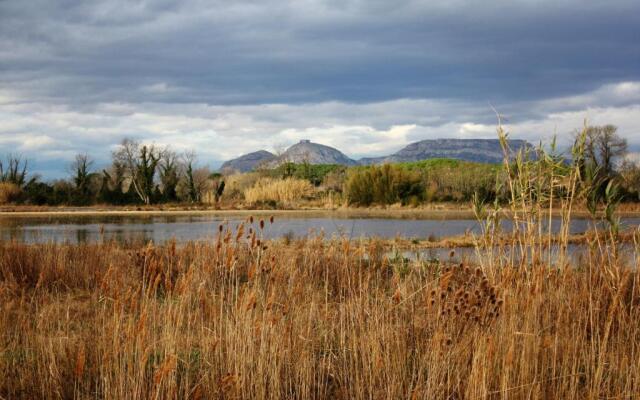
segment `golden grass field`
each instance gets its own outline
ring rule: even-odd
[[[75,245],[0,243],[0,399],[170,399],[177,398],[208,399],[619,399],[640,398],[640,278],[637,269],[623,264],[606,242],[592,242],[590,254],[578,268],[551,267],[540,260],[525,267],[512,261],[469,265],[390,258],[382,242],[315,239],[261,242],[261,225],[272,222],[250,218],[239,231],[223,225],[215,242],[159,245],[103,243]]]
[[[640,315],[639,230],[622,232],[619,214],[625,211],[610,180],[602,197],[591,196],[603,186],[584,179],[583,159],[585,134],[575,144],[572,164],[541,151],[533,161],[520,153],[513,163],[505,134],[500,127],[510,198],[507,204],[485,204],[476,194],[471,208],[483,231],[470,239],[477,255],[472,262],[454,263],[451,256],[441,260],[408,260],[389,248],[389,241],[316,238],[264,241],[262,233],[274,218],[249,216],[240,226],[220,225],[217,237],[207,242],[158,244],[103,242],[76,245],[0,242],[0,399],[570,399],[640,399]],[[570,235],[571,219],[585,203],[594,227],[578,240]],[[577,243],[587,252],[579,258],[568,249]],[[510,218],[512,229],[505,232],[500,221]]]

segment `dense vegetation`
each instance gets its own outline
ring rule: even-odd
[[[101,171],[94,170],[92,161],[88,155],[78,155],[70,167],[70,179],[44,183],[35,176],[29,176],[26,162],[17,157],[9,157],[5,166],[0,160],[0,204],[10,203],[59,205],[189,203],[212,203],[217,206],[236,207],[297,207],[304,203],[328,206],[350,205],[363,206],[400,204],[414,206],[432,202],[469,202],[474,200],[507,202],[505,182],[507,178],[507,165],[487,164],[448,159],[433,159],[416,162],[374,166],[348,167],[337,165],[314,165],[307,163],[296,164],[287,162],[270,169],[263,168],[250,173],[221,176],[197,165],[194,153],[178,155],[169,148],[162,149],[125,139],[112,156],[112,164]],[[586,128],[584,156],[580,166],[583,177],[594,189],[586,201],[594,202],[603,197],[608,186],[613,185],[622,201],[640,201],[640,169],[637,164],[625,158],[627,151],[626,141],[617,134],[615,126],[608,126]],[[567,160],[572,155],[557,153],[553,144],[546,156]],[[543,148],[520,156],[532,160],[540,156]],[[512,154],[509,163],[514,167],[516,155]],[[556,171],[561,178],[564,169],[560,168]]]
[[[408,259],[387,250],[396,243],[316,237],[293,241],[264,241],[263,233],[279,221],[249,218],[239,226],[220,225],[215,240],[181,245],[103,242],[79,245],[60,244],[30,245],[0,241],[0,397],[14,399],[106,398],[111,399],[278,399],[407,399],[635,399],[640,391],[640,274],[637,267],[638,232],[632,233],[634,245],[622,242],[615,215],[617,201],[608,181],[603,198],[591,194],[600,190],[601,176],[594,179],[585,150],[585,135],[580,135],[568,161],[543,151],[535,161],[518,156],[504,166],[506,201],[500,205],[488,205],[476,197],[475,208],[482,231],[474,240],[478,257],[460,262],[453,253],[441,260]],[[586,257],[578,259],[568,248],[572,211],[577,202],[591,197],[607,210],[602,220],[596,214],[585,245]],[[380,179],[399,180],[392,166],[364,169]],[[553,232],[546,222],[558,212],[559,229]],[[510,231],[501,222],[501,218],[511,218]],[[419,173],[399,166],[400,174]]]
[[[372,204],[389,204],[400,203],[404,205],[417,205],[425,201],[469,201],[475,193],[479,193],[483,198],[493,200],[496,196],[496,187],[502,168],[498,165],[477,163],[446,159],[432,159],[418,162],[378,166],[369,166],[350,169],[345,185],[345,195],[349,204],[368,206]]]

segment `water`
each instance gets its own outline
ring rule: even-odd
[[[161,243],[171,239],[181,242],[196,240],[209,240],[216,236],[219,224],[228,223],[233,229],[247,217],[237,215],[226,217],[218,215],[172,215],[80,216],[58,215],[60,216],[29,217],[0,216],[0,240],[12,240],[29,243],[63,242],[72,243],[83,243],[114,239],[122,242],[136,240],[151,241]],[[404,219],[382,218],[359,218],[329,215],[321,216],[277,216],[274,224],[267,223],[263,234],[265,238],[277,238],[285,236],[296,238],[323,233],[327,238],[335,235],[353,238],[371,237],[390,238],[398,236],[418,239],[451,237],[469,232],[480,233],[480,226],[475,219]],[[588,220],[577,219],[572,222],[571,233],[584,232],[592,223]],[[623,218],[624,227],[639,227],[640,218]],[[557,230],[559,223],[556,219],[553,223],[553,229]],[[510,229],[509,222],[504,221],[504,229]]]

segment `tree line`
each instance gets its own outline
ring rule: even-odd
[[[110,166],[100,170],[96,169],[94,161],[86,154],[78,154],[69,166],[69,178],[45,183],[37,177],[29,175],[27,161],[15,156],[0,161],[0,204],[9,202],[39,205],[57,205],[64,204],[82,206],[94,204],[124,205],[130,204],[187,203],[205,202],[217,204],[225,190],[225,182],[230,184],[225,197],[231,203],[246,202],[242,195],[262,178],[281,180],[305,180],[312,184],[314,191],[312,196],[321,199],[330,195],[336,204],[344,203],[355,206],[385,205],[399,203],[413,206],[430,202],[469,202],[476,197],[488,201],[505,200],[505,166],[448,159],[432,159],[415,162],[363,167],[347,167],[339,165],[313,165],[307,162],[299,164],[287,162],[270,169],[259,169],[252,173],[224,177],[198,164],[196,155],[192,152],[179,154],[170,148],[140,143],[126,138],[112,153]],[[597,204],[607,193],[607,188],[615,187],[620,199],[628,201],[640,201],[640,170],[637,163],[628,160],[628,142],[619,135],[615,126],[605,125],[586,128],[584,144],[579,158],[582,183],[590,187],[588,203]],[[577,156],[558,153],[554,149],[544,155],[567,160]],[[535,151],[528,156],[536,157]]]
[[[220,174],[213,173],[206,167],[199,166],[195,152],[179,154],[169,147],[161,147],[141,143],[131,139],[124,139],[112,153],[110,165],[102,170],[95,169],[95,161],[87,154],[78,154],[68,167],[69,178],[46,182],[42,181],[38,175],[28,177],[29,163],[19,156],[7,156],[6,161],[0,160],[0,203],[12,202],[35,205],[57,205],[64,204],[82,206],[100,203],[114,205],[172,203],[182,202],[199,203],[206,199],[211,202],[217,202],[224,190],[224,180]]]
[[[344,195],[348,204],[359,206],[386,205],[398,203],[412,205],[435,201],[467,202],[477,198],[487,201],[507,201],[505,184],[507,177],[503,166],[446,159],[432,159],[416,162],[377,166],[349,168],[344,185]],[[610,125],[588,127],[585,131],[582,154],[560,155],[554,148],[549,152],[533,151],[523,156],[534,162],[543,154],[568,161],[567,157],[579,159],[582,184],[590,188],[586,200],[588,206],[601,203],[607,195],[607,188],[615,188],[618,199],[629,201],[640,201],[640,169],[637,163],[626,158],[628,154],[628,142],[618,134],[617,127]],[[509,169],[516,174],[517,162]]]

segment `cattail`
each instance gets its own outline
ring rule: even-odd
[[[401,297],[402,298],[400,289],[398,288],[395,292],[392,298],[395,304],[397,304],[401,301]]]
[[[478,278],[479,277],[482,275],[482,270],[478,267],[477,269],[476,267],[475,274]]]
[[[224,230],[223,224],[220,224],[218,228],[220,234],[221,232],[222,234],[223,228]]]
[[[244,224],[240,223],[238,227],[236,236],[235,241],[238,242],[242,237],[244,233]]]
[[[265,223],[263,219],[261,219],[259,223],[260,228],[261,230],[264,229]]]
[[[86,359],[84,346],[80,347],[80,348],[76,358],[76,362],[74,372],[76,379],[78,379],[83,375],[85,364]]]
[[[451,250],[449,254],[449,257],[452,258],[455,256],[455,250]]]
[[[253,224],[254,220],[254,216],[253,218],[252,214],[249,218],[250,224]]]
[[[274,223],[274,216],[272,216],[274,215],[270,216],[269,220],[271,225],[272,224]]]
[[[257,303],[255,294],[253,293],[252,293],[248,300],[246,307],[246,310],[249,311],[253,309],[255,309]]]

